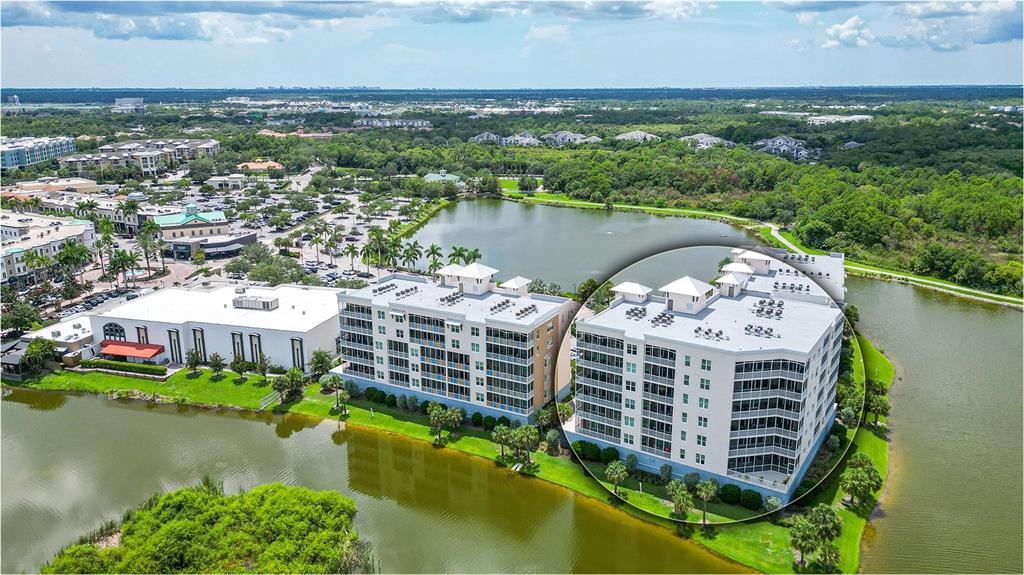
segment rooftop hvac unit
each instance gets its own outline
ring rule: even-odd
[[[270,311],[279,308],[279,300],[275,297],[244,295],[236,296],[232,301],[233,308]]]
[[[246,293],[246,288],[244,287],[237,287],[233,290],[235,294],[242,294]]]

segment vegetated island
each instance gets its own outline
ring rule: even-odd
[[[41,570],[45,573],[344,573],[371,571],[377,566],[367,542],[360,539],[352,524],[357,509],[353,501],[334,491],[319,491],[277,483],[262,486],[234,495],[226,495],[221,484],[205,476],[200,484],[153,496],[138,508],[127,512],[121,521],[111,521],[62,550]]]

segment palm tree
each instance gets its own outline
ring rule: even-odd
[[[75,213],[80,216],[84,217],[92,221],[95,217],[95,211],[99,204],[95,201],[90,199],[79,202],[76,204]]]
[[[91,261],[92,255],[88,247],[77,241],[69,241],[62,245],[60,250],[57,255],[57,260],[62,266],[66,268],[66,273],[73,274],[76,269],[79,274],[79,281],[84,284],[83,271],[84,266]]]
[[[343,251],[344,255],[350,257],[350,269],[354,272],[354,261],[355,257],[359,256],[360,249],[353,243],[348,243],[345,247]]]
[[[362,249],[360,254],[367,266],[367,273],[369,273],[371,269],[371,262],[374,251],[372,245],[368,243],[363,245]]]
[[[431,275],[434,275],[442,266],[441,262],[433,258],[428,266],[428,270]]]
[[[464,261],[467,265],[472,263],[481,259],[482,255],[480,250],[478,248],[474,248],[466,252],[464,256]]]
[[[110,251],[113,245],[113,223],[109,218],[105,217],[97,223],[96,227],[99,234],[99,239],[94,243],[100,260],[101,272],[106,273],[107,266],[104,261],[104,253],[109,261],[111,255]],[[111,281],[111,288],[114,284],[113,279]]]
[[[402,252],[402,245],[400,239],[396,237],[390,237],[387,242],[387,260],[389,267],[396,267],[401,256]]]
[[[324,241],[322,237],[318,235],[315,235],[309,241],[309,245],[313,246],[317,263],[318,265],[320,262],[320,253],[319,246],[323,244]]]
[[[34,277],[34,283],[39,283],[41,278],[45,271],[54,262],[49,257],[30,250],[26,252],[23,260],[26,267],[31,270]]]
[[[129,229],[128,219],[137,215],[141,207],[137,200],[125,200],[116,210],[125,217],[125,225],[126,229]]]
[[[401,259],[405,266],[411,269],[415,262],[419,260],[422,255],[422,250],[417,242],[406,244],[402,251]]]
[[[713,480],[706,480],[699,483],[696,490],[697,495],[703,502],[703,523],[707,524],[706,515],[708,502],[717,494],[718,488],[717,482]]]
[[[425,253],[426,257],[432,260],[436,260],[443,257],[443,252],[441,248],[438,244],[431,244],[427,249]]]
[[[628,472],[625,466],[618,460],[614,460],[609,464],[605,470],[606,479],[614,485],[614,494],[618,496],[618,485],[628,477]]]
[[[814,526],[809,520],[802,516],[797,516],[791,525],[790,533],[791,545],[799,554],[798,564],[803,566],[806,562],[806,555],[814,551],[818,545],[818,537],[817,532]]]
[[[460,262],[465,260],[467,252],[466,248],[459,246],[453,246],[449,255],[449,264],[456,264]]]
[[[371,253],[376,252],[377,258],[376,262],[379,266],[383,261],[382,255],[387,246],[387,241],[386,232],[378,226],[372,226],[367,233],[368,240],[368,245],[372,245]]]

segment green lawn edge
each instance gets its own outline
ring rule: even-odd
[[[64,370],[51,373],[21,385],[35,389],[57,391],[99,393],[143,399],[157,397],[162,401],[184,403],[205,407],[220,407],[256,410],[262,397],[273,391],[260,376],[249,374],[242,377],[227,371],[215,382],[208,369],[191,378],[183,369],[164,382],[127,377],[105,373]],[[787,529],[764,520],[718,526],[707,532],[693,528],[687,537],[715,554],[749,568],[764,572],[791,572],[794,567]],[[676,523],[615,500],[600,482],[595,482],[583,467],[566,457],[537,452],[533,456],[539,467],[536,477],[613,506],[639,519],[675,530]],[[362,400],[350,401],[346,424],[396,434],[427,442],[434,440],[426,417]],[[838,505],[845,526],[837,543],[842,551],[841,569],[845,573],[855,573],[859,564],[859,545],[867,520]],[[891,383],[892,364],[861,335],[853,339],[855,378],[862,386],[866,370],[879,366],[879,378]],[[493,461],[500,451],[483,430],[466,427],[455,437],[448,436],[447,448]],[[303,399],[272,411],[294,413],[321,419],[337,419],[330,412],[334,405],[334,396],[322,394],[316,384],[305,388]],[[887,469],[888,443],[869,430],[860,429],[853,440],[855,451],[866,451],[872,458],[885,478]],[[658,513],[667,513],[665,502],[651,493],[641,493],[638,487],[628,482],[620,489],[631,503]],[[716,505],[709,505],[709,516],[713,519],[728,519]],[[837,490],[830,500],[838,503],[843,495]],[[699,512],[691,512],[689,519],[698,520]],[[862,347],[868,350],[862,357]]]

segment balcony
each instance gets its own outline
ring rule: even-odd
[[[522,349],[530,349],[533,345],[532,337],[524,342],[517,341],[509,339],[490,336],[485,337],[486,342],[510,347],[514,347]]]
[[[750,456],[770,454],[774,454],[795,459],[798,453],[794,450],[790,450],[779,446],[763,446],[759,447],[736,449],[730,449],[728,453],[728,457],[735,457]]]
[[[800,413],[776,408],[776,409],[751,410],[743,411],[733,411],[731,415],[733,419],[743,419],[757,417],[784,417],[789,419],[798,420],[800,419]]]
[[[370,328],[366,328],[355,325],[342,323],[341,328],[342,332],[356,333],[359,334],[372,335],[374,331]]]
[[[617,419],[612,418],[599,415],[581,410],[576,411],[576,413],[581,419],[585,419],[593,422],[600,423],[614,427],[621,427],[621,416]]]
[[[410,321],[408,325],[409,325],[409,329],[412,329],[442,334],[446,332],[445,331],[443,326],[436,326],[428,324],[424,324]]]
[[[364,313],[347,309],[341,311],[339,315],[344,318],[349,318],[366,321],[372,321],[372,314],[368,312]]]
[[[532,383],[532,378],[530,377],[520,376],[492,370],[486,370],[486,375],[493,378],[527,384]]]
[[[341,340],[341,348],[349,348],[367,351],[374,351],[374,346],[367,344],[362,344],[354,342],[347,340]]]
[[[437,349],[444,349],[444,341],[429,340],[411,336],[409,337],[410,343],[421,345]]]
[[[621,401],[620,402],[616,402],[592,396],[577,393],[576,398],[579,401],[594,405],[600,406],[613,409],[622,410],[623,408]]]
[[[647,410],[642,410],[641,413],[642,417],[646,417],[650,419],[671,423],[673,422],[672,416]]]
[[[662,432],[647,428],[641,428],[641,433],[644,435],[671,443],[673,438],[671,432]]]
[[[671,459],[670,450],[663,450],[648,446],[644,445],[641,445],[641,451],[660,457],[667,459]]]
[[[406,359],[410,356],[408,353],[390,349],[388,349],[388,356]]]
[[[619,375],[623,374],[623,370],[622,366],[613,366],[597,362],[586,360],[579,358],[576,362],[577,368],[585,367]]]
[[[646,363],[649,363],[667,367],[674,368],[676,363],[675,360],[672,360],[655,356],[645,355],[644,359]]]
[[[577,374],[576,379],[577,385],[581,384],[619,393],[623,392],[623,386],[620,384],[609,383],[594,379],[581,376]]]
[[[589,429],[577,426],[576,431],[578,434],[586,436],[613,444],[620,444],[620,438],[610,435],[605,434]]]
[[[791,431],[776,427],[764,428],[742,430],[734,430],[730,431],[730,439],[734,439],[750,437],[756,437],[774,435],[796,440],[799,436],[799,432]]]
[[[576,347],[581,350],[589,350],[620,357],[623,355],[623,349],[619,348],[618,349],[591,343],[584,342],[578,338],[576,342]]]
[[[669,396],[665,396],[644,391],[642,395],[643,398],[649,400],[659,402],[668,405],[673,405],[673,398]]]
[[[393,371],[401,373],[405,373],[407,374],[411,372],[408,367],[399,366],[397,365],[389,364],[388,367],[389,371]]]
[[[532,392],[521,392],[509,389],[490,386],[486,386],[486,390],[490,393],[507,397],[528,400],[533,396]]]
[[[802,394],[794,392],[781,390],[762,390],[739,392],[733,392],[732,400],[762,399],[781,398],[796,401],[802,401]]]
[[[375,366],[374,358],[366,358],[344,353],[341,356],[344,360],[349,362],[363,364],[361,365]]]
[[[763,371],[735,373],[734,380],[738,381],[754,379],[783,378],[802,382],[806,380],[807,373],[801,373],[785,370],[770,370]]]
[[[486,352],[486,358],[488,359],[523,365],[528,365],[533,362],[533,358],[524,358],[491,352]]]
[[[658,376],[651,374],[644,373],[642,378],[646,381],[663,385],[672,387],[676,384],[674,379]]]

